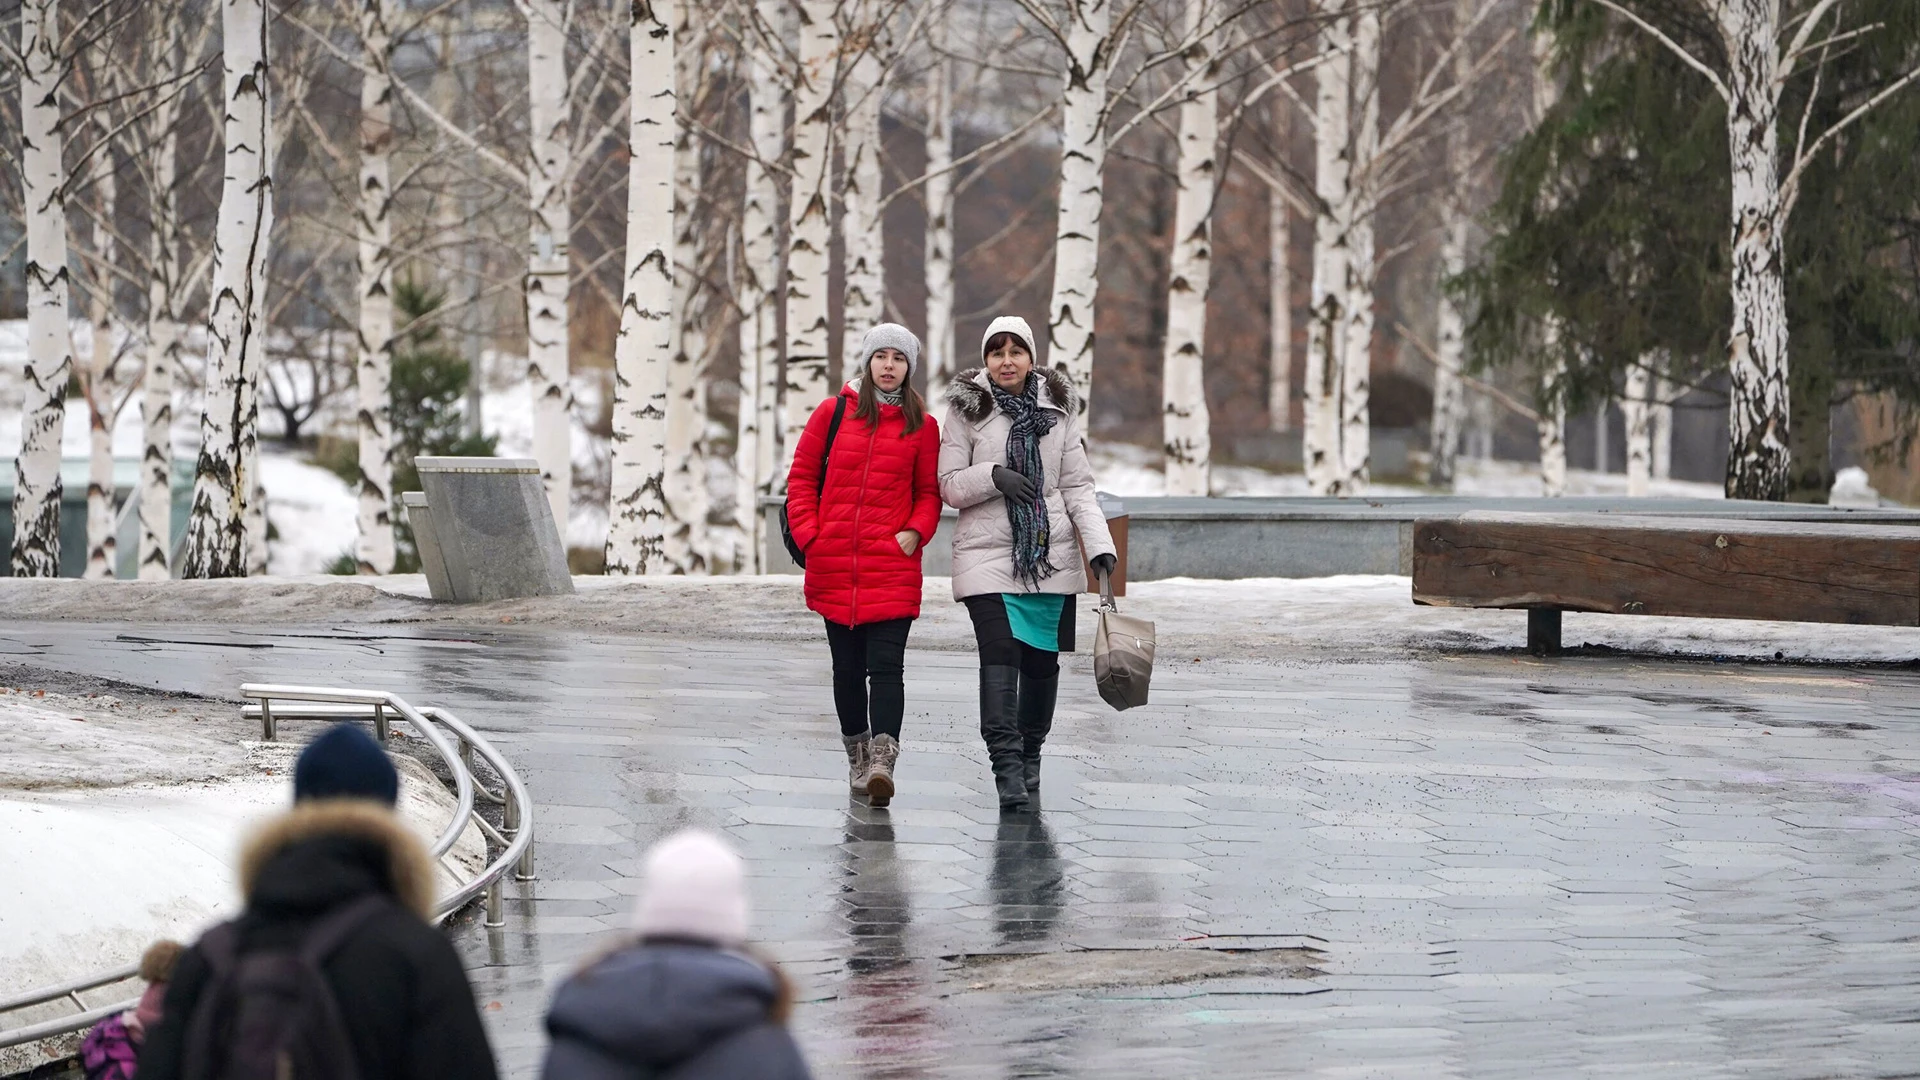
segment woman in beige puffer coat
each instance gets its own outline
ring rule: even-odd
[[[942,499],[960,512],[952,543],[954,598],[968,606],[980,652],[981,727],[1002,809],[1023,809],[1039,783],[1040,752],[1051,727],[1058,687],[1058,653],[1075,648],[1075,595],[1083,591],[1082,540],[1096,572],[1112,573],[1116,550],[1095,496],[1094,479],[1082,439],[1077,397],[1064,374],[1036,367],[1033,334],[1025,319],[1002,316],[989,325],[981,347],[985,366],[961,373],[949,387],[938,467]]]

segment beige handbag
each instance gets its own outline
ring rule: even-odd
[[[1097,688],[1103,699],[1119,711],[1147,704],[1155,649],[1155,627],[1151,621],[1119,614],[1108,575],[1100,575],[1101,600],[1097,608],[1098,619],[1095,633],[1093,659]]]

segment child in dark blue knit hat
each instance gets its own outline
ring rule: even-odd
[[[314,739],[300,754],[294,771],[294,795],[296,803],[325,798],[355,798],[375,800],[390,806],[397,804],[398,774],[386,752],[360,726],[344,722],[335,725]]]

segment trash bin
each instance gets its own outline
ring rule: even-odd
[[[1126,596],[1127,566],[1127,535],[1129,518],[1124,503],[1119,497],[1103,492],[1097,492],[1096,496],[1116,546],[1116,564],[1112,581],[1114,596],[1121,597]],[[1080,545],[1082,553],[1088,593],[1096,593],[1100,590],[1090,563],[1086,563],[1087,546],[1083,539]]]

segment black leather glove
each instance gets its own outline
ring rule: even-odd
[[[1035,490],[1033,482],[1016,471],[995,464],[992,475],[993,482],[1005,498],[1016,501],[1029,502],[1034,498]]]
[[[1103,553],[1094,557],[1089,561],[1097,575],[1110,578],[1117,564],[1116,555],[1109,553]]]

